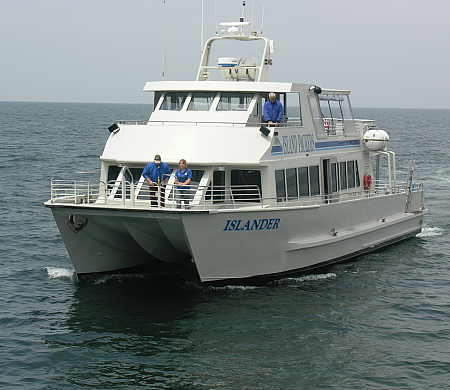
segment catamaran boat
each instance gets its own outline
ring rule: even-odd
[[[51,180],[51,198],[45,204],[52,212],[78,276],[143,269],[156,275],[163,273],[204,284],[242,284],[263,283],[352,258],[416,235],[421,231],[424,215],[423,186],[414,182],[413,167],[403,183],[397,179],[395,153],[388,148],[389,135],[372,121],[354,119],[348,90],[327,89],[305,83],[269,81],[269,72],[273,65],[274,42],[249,28],[249,23],[241,18],[240,22],[222,23],[224,30],[206,41],[195,81],[165,81],[147,82],[143,90],[154,92],[154,108],[147,122],[119,121],[109,127],[110,134],[100,158],[101,172],[97,181]],[[143,167],[158,153],[173,170],[163,191],[159,187],[155,198],[142,175]],[[272,91],[283,105],[284,115],[280,123],[264,123],[262,115],[264,102]],[[217,56],[218,46],[227,42],[226,48],[244,46],[244,53],[253,43],[260,47],[256,57]],[[193,174],[192,182],[181,190],[176,186],[174,173],[181,158],[186,159]]]

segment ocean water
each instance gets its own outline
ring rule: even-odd
[[[42,204],[49,196],[49,178],[75,178],[82,171],[98,172],[98,158],[108,134],[106,127],[117,119],[146,119],[148,108],[143,105],[25,103],[0,103],[0,389],[7,389],[261,389],[450,389],[450,161],[449,152],[450,110],[356,109],[357,117],[374,119],[390,132],[392,148],[397,151],[400,169],[406,175],[409,159],[417,160],[417,176],[425,184],[428,213],[423,231],[417,237],[348,263],[336,265],[314,274],[285,279],[265,287],[200,288],[193,285],[176,287],[161,284],[140,275],[105,276],[86,284],[78,283],[50,212]]]

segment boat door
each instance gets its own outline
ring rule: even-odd
[[[337,171],[338,167],[336,158],[327,158],[322,160],[322,165],[321,163],[322,171],[322,192],[324,195],[324,199],[326,203],[330,203],[338,199]]]

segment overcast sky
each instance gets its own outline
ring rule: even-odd
[[[161,79],[163,46],[167,47],[167,78],[175,80],[194,79],[200,55],[201,0],[166,0],[166,6],[159,0],[0,0],[0,101],[120,102],[127,103],[149,102],[149,96],[141,91],[145,81]],[[258,30],[261,23],[261,3],[265,3],[264,34],[275,41],[274,65],[270,80],[314,83],[323,87],[351,89],[353,105],[361,107],[401,107],[450,108],[450,0],[246,0],[249,12],[254,9]],[[241,12],[241,0],[205,0],[205,36],[214,34],[216,13],[221,21],[237,20]]]

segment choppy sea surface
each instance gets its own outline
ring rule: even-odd
[[[108,134],[106,127],[117,119],[147,119],[149,108],[143,105],[39,103],[0,103],[0,389],[181,389],[450,389],[450,152],[450,110],[356,109],[357,117],[377,120],[380,126],[390,131],[392,149],[397,151],[400,169],[406,174],[410,158],[417,160],[417,177],[425,183],[428,213],[423,231],[417,237],[345,264],[340,264],[314,274],[282,280],[267,287],[200,288],[190,285],[178,287],[158,285],[142,276],[107,276],[83,285],[77,282],[64,246],[50,213],[41,203],[49,198],[49,178],[72,178],[80,171],[98,172],[98,159]]]

